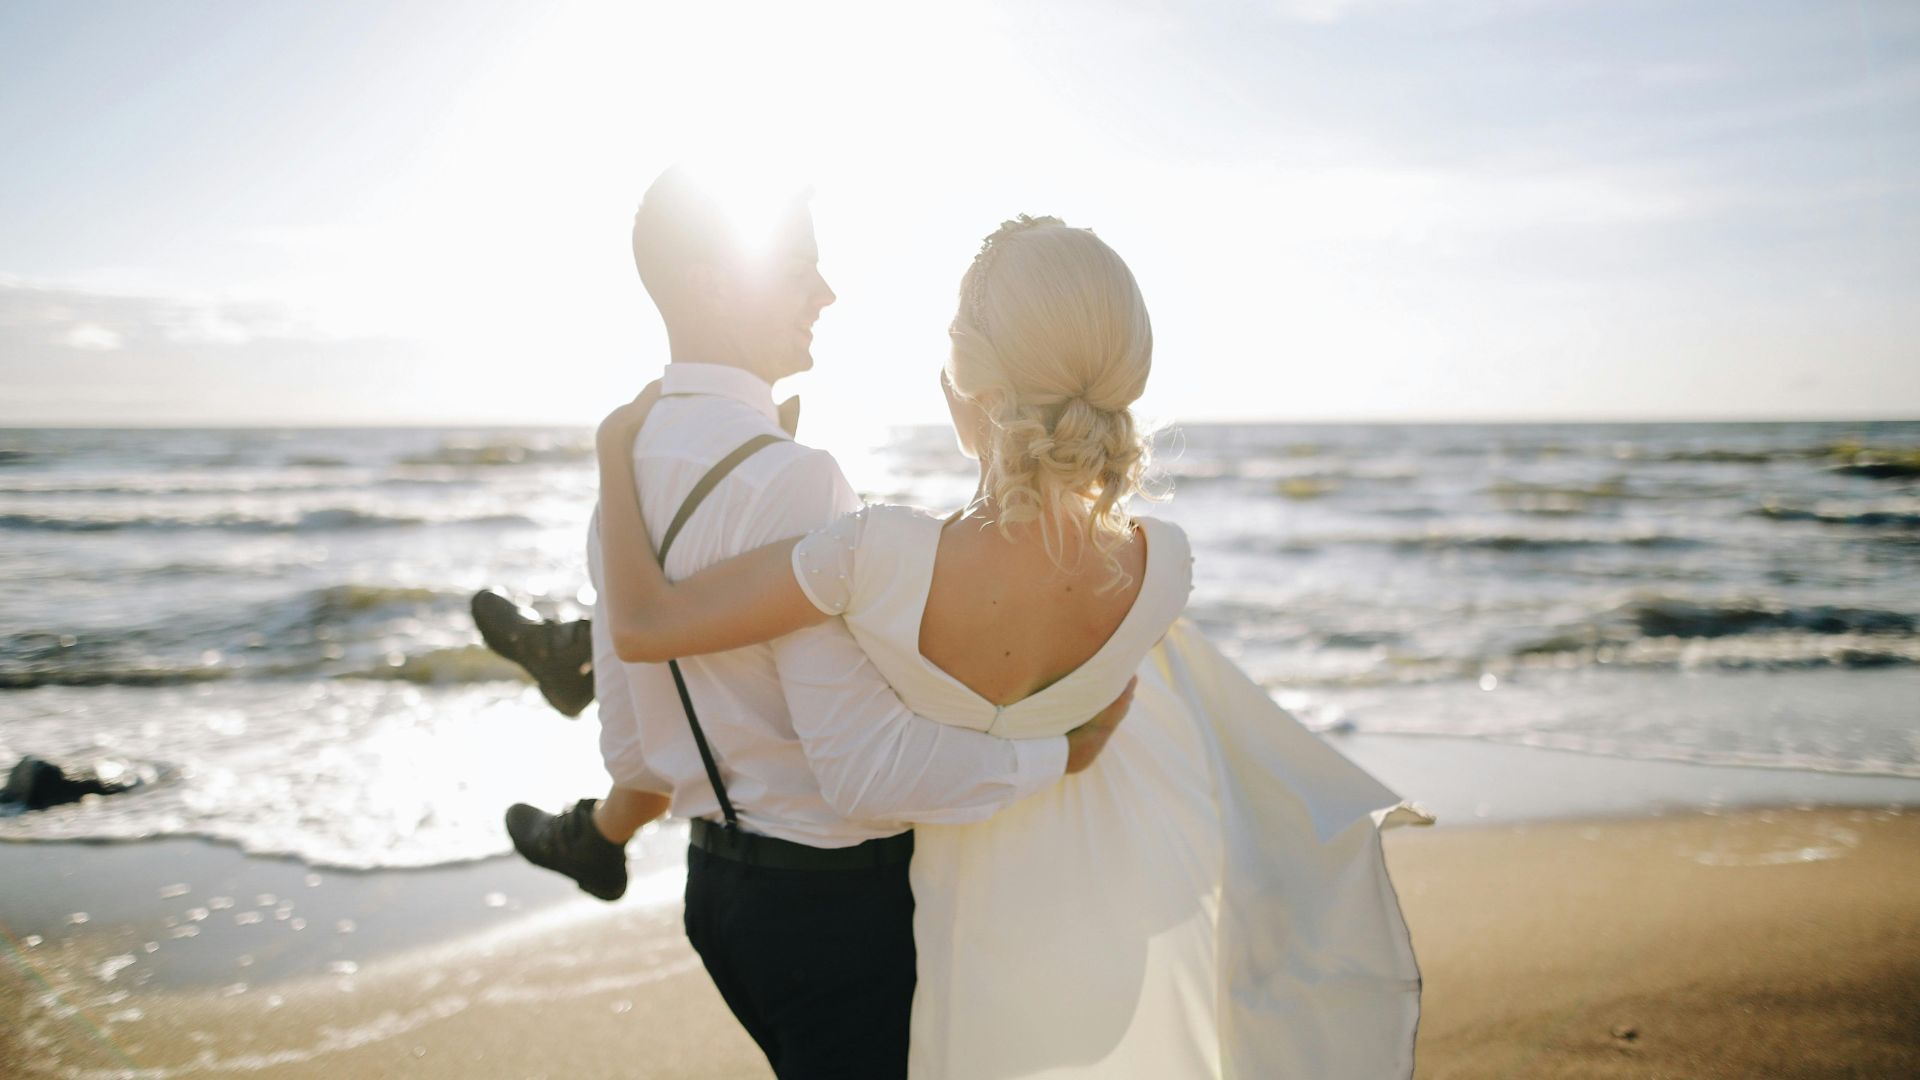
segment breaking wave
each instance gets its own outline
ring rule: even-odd
[[[1434,533],[1392,538],[1388,542],[1399,550],[1478,550],[1521,553],[1551,553],[1567,551],[1618,548],[1643,550],[1654,549],[1679,550],[1704,546],[1706,542],[1697,538],[1661,533],[1612,536],[1511,533]]]
[[[1638,597],[1598,618],[1523,644],[1509,654],[1525,662],[1570,666],[1593,664],[1647,668],[1701,668],[1787,670],[1822,668],[1857,669],[1920,665],[1920,616],[1888,609],[1831,605],[1789,606],[1754,600],[1702,601],[1666,596]]]
[[[404,465],[439,465],[473,467],[492,467],[537,464],[577,464],[591,461],[595,455],[591,440],[569,441],[522,440],[509,438],[484,441],[449,440],[430,452],[401,456],[398,463]]]
[[[496,514],[438,520],[423,517],[377,513],[354,508],[322,508],[284,517],[275,517],[228,513],[198,517],[156,515],[106,516],[66,516],[18,513],[0,514],[0,530],[88,533],[134,530],[173,531],[202,529],[259,533],[319,532],[364,529],[414,527],[428,525],[496,526],[530,526],[536,524],[531,518],[516,514]]]
[[[1779,521],[1808,521],[1822,524],[1914,528],[1920,528],[1920,505],[1904,504],[1880,507],[1835,509],[1819,507],[1809,508],[1767,504],[1752,511],[1757,516]]]
[[[309,590],[270,604],[234,612],[165,619],[151,624],[67,632],[33,630],[0,636],[0,691],[52,686],[167,686],[228,680],[326,676],[395,679],[424,684],[451,684],[524,679],[520,669],[476,644],[443,645],[444,640],[470,635],[465,594],[419,587],[354,583]],[[395,640],[418,640],[418,645],[392,648]]]
[[[435,649],[423,653],[390,657],[378,664],[353,672],[345,673],[345,677],[397,680],[424,685],[445,685],[502,681],[532,681],[519,666],[497,655],[483,645],[476,644]]]
[[[1785,631],[1824,635],[1856,633],[1875,634],[1908,634],[1920,629],[1920,617],[1887,609],[1822,605],[1792,607],[1747,600],[1716,603],[1665,597],[1646,597],[1627,603],[1622,612],[1648,637],[1718,637],[1743,634]]]

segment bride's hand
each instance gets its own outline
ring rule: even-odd
[[[602,454],[613,452],[623,457],[631,451],[632,443],[650,411],[661,395],[661,385],[658,379],[647,385],[634,399],[616,408],[602,421],[596,434],[596,445]]]

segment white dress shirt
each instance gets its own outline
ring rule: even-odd
[[[1064,737],[1009,740],[922,718],[907,709],[837,618],[774,642],[680,661],[691,697],[742,825],[752,832],[828,849],[898,833],[913,823],[975,822],[1061,778],[1068,754]],[[625,664],[614,653],[606,615],[597,517],[589,537],[589,565],[599,600],[592,625],[603,760],[616,785],[671,795],[673,816],[720,819],[719,809],[666,664]],[[636,440],[633,454],[642,513],[655,544],[694,485],[718,459],[757,434],[781,434],[769,384],[742,369],[672,362],[663,374],[663,394]],[[742,551],[828,526],[862,504],[829,453],[782,441],[752,454],[720,483],[684,527],[667,557],[666,574],[675,581]]]

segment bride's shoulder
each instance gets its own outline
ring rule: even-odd
[[[1190,543],[1184,529],[1178,525],[1160,518],[1135,514],[1132,519],[1146,536],[1150,548],[1155,544],[1170,545],[1180,550],[1183,554],[1190,551]]]
[[[1136,515],[1133,519],[1148,541],[1147,557],[1149,568],[1157,565],[1166,568],[1168,577],[1184,585],[1179,591],[1183,594],[1191,589],[1193,557],[1191,545],[1186,533],[1179,525],[1158,518]]]
[[[944,520],[944,515],[934,510],[912,505],[881,503],[869,503],[856,513],[866,521],[869,527],[889,527],[922,525],[930,522],[936,524]]]
[[[884,503],[870,503],[846,513],[827,530],[841,539],[848,547],[871,548],[899,547],[910,536],[932,530],[936,536],[941,517],[934,511],[919,507]]]

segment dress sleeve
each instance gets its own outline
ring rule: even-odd
[[[823,613],[834,616],[847,614],[855,602],[856,556],[867,517],[865,508],[843,515],[828,527],[807,534],[795,546],[792,553],[792,568],[798,585],[812,603]]]

